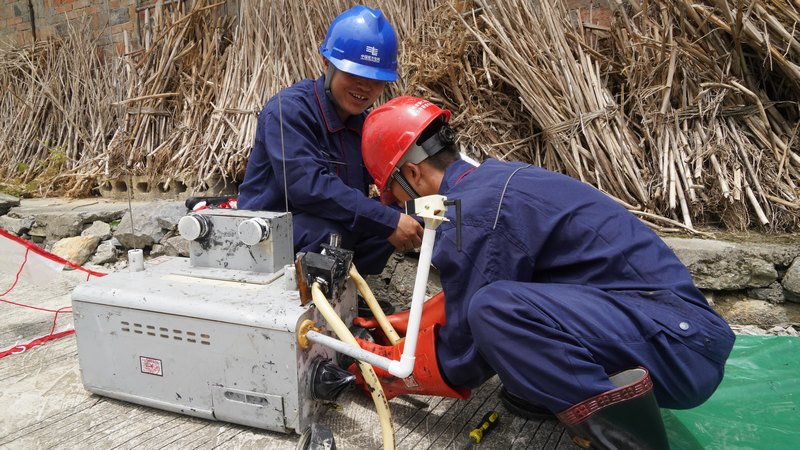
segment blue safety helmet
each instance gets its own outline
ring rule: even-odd
[[[337,69],[347,73],[370,79],[382,81],[397,81],[397,39],[394,29],[379,10],[369,8],[361,5],[357,5],[336,17],[330,26],[320,49],[323,56]]]

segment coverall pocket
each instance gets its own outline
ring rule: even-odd
[[[327,148],[321,147],[320,146],[319,151],[321,156],[322,156],[321,160],[330,172],[335,174],[339,173],[340,168],[347,166],[347,162],[342,161],[335,157],[329,152]]]
[[[733,334],[723,319],[711,311],[704,309],[684,300],[669,290],[639,291],[643,299],[650,300],[642,303],[642,308],[655,322],[661,326],[662,330],[688,347],[720,363],[724,363],[732,347],[734,338]]]

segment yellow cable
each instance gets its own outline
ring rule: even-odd
[[[351,264],[349,275],[354,281],[360,293],[365,300],[382,330],[393,346],[396,345],[402,340],[387,318],[373,294],[369,286],[362,276],[358,272],[354,264]]]
[[[359,368],[366,383],[371,387],[370,392],[375,405],[381,427],[384,446],[385,450],[395,450],[394,432],[389,405],[381,385],[373,368],[370,364],[358,361]],[[359,347],[358,343],[350,331],[332,307],[321,290],[319,283],[314,282],[311,289],[312,299],[316,307],[340,340],[344,342]]]

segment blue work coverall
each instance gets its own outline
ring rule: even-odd
[[[456,250],[453,208],[446,213],[450,221],[439,226],[432,261],[439,271],[446,300],[446,324],[438,331],[437,352],[442,373],[452,385],[476,388],[496,373],[510,393],[557,413],[598,394],[614,389],[607,376],[639,365],[648,369],[654,382],[654,391],[660,407],[682,409],[698,406],[712,394],[722,379],[724,364],[736,338],[724,320],[710,308],[701,292],[695,287],[687,269],[659,237],[632,214],[593,187],[572,178],[529,165],[488,160],[476,168],[461,160],[447,168],[439,193],[451,200],[462,199],[462,251]]]
[[[373,180],[363,165],[361,154],[361,131],[366,113],[350,117],[344,124],[337,114],[334,106],[324,92],[324,76],[316,80],[303,80],[284,90],[269,101],[259,115],[254,145],[246,167],[244,180],[239,189],[238,208],[251,210],[286,211],[286,192],[288,192],[288,209],[293,215],[294,248],[296,252],[319,252],[321,243],[326,243],[331,232],[342,236],[342,246],[355,251],[354,262],[361,273],[368,274],[380,273],[394,248],[386,239],[394,230],[399,220],[400,212],[368,197],[368,188]]]

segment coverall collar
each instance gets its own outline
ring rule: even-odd
[[[452,189],[461,179],[465,175],[476,167],[469,163],[463,160],[457,160],[447,167],[439,189],[439,194],[444,195]]]
[[[315,95],[327,129],[331,133],[337,132],[347,128],[360,134],[366,114],[366,112],[358,115],[351,116],[343,123],[337,114],[335,106],[330,100],[325,93],[325,76],[323,75],[316,80],[314,84]]]

